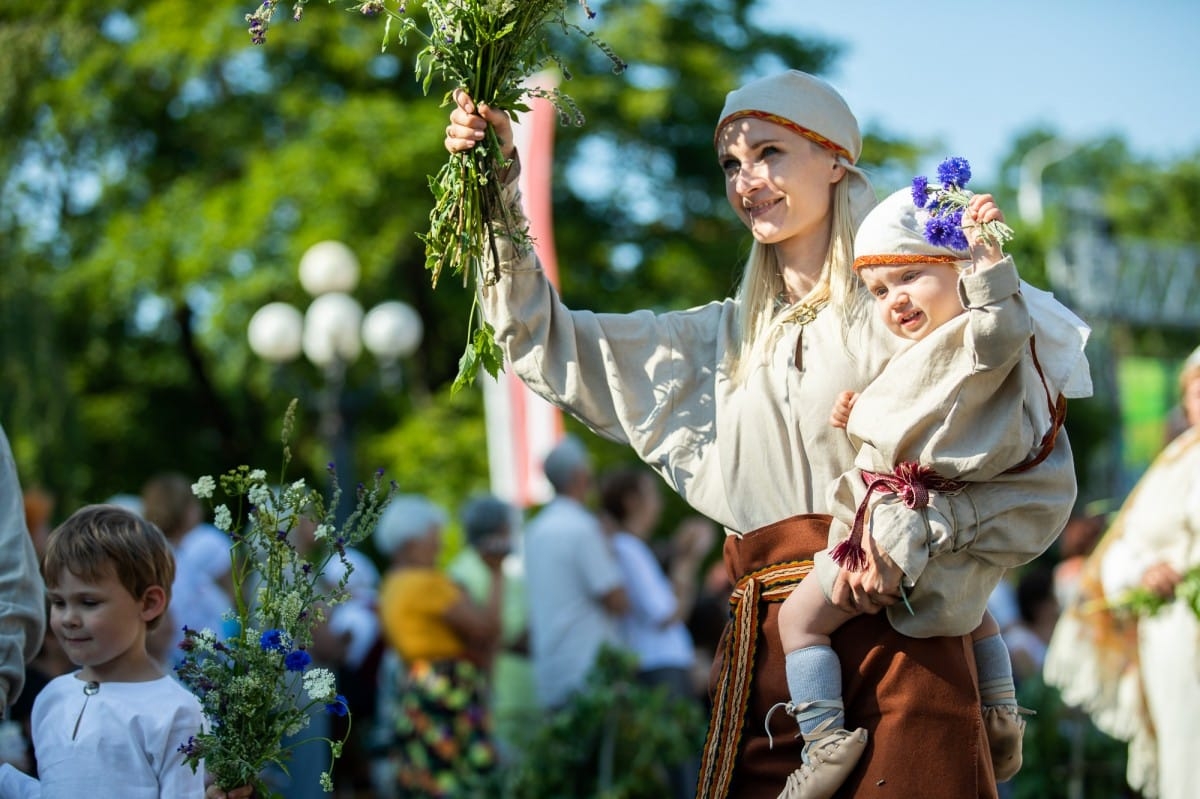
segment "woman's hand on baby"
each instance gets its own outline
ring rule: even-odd
[[[252,799],[254,792],[252,786],[242,786],[230,790],[226,792],[221,789],[214,783],[207,787],[205,795],[205,799]]]
[[[980,240],[980,225],[987,222],[1004,222],[1004,215],[991,194],[977,194],[972,196],[964,210],[962,226],[969,245],[975,268],[984,269],[993,265],[1004,258],[1003,250],[999,243]]]
[[[849,416],[858,396],[857,392],[849,391],[843,391],[838,396],[835,401],[830,417],[830,424],[836,428],[845,429],[847,425]]]
[[[484,139],[489,125],[493,128],[501,144],[501,154],[507,159],[511,159],[515,151],[511,121],[506,112],[482,104],[477,107],[465,90],[457,89],[453,95],[455,105],[451,112],[446,130],[445,146],[447,150],[453,153],[468,151]]]

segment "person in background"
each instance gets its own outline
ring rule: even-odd
[[[529,657],[527,600],[520,559],[513,554],[515,526],[519,519],[519,512],[513,505],[491,494],[482,494],[471,497],[464,505],[460,517],[467,544],[448,565],[447,572],[481,605],[491,594],[493,581],[500,578],[504,583],[500,642],[492,663],[491,678],[491,710],[494,728],[494,739],[502,762],[511,762],[519,758],[518,743],[520,730],[528,724],[535,707],[533,670]]]
[[[555,495],[526,525],[523,550],[529,611],[530,642],[538,705],[548,710],[563,706],[571,695],[581,689],[602,647],[622,645],[617,620],[630,608],[621,572],[600,522],[586,504],[593,490],[591,459],[583,444],[573,436],[565,436],[545,457],[543,469]]]
[[[198,799],[204,795],[204,770],[193,771],[185,762],[181,747],[203,727],[200,701],[168,674],[146,648],[148,630],[160,623],[171,600],[175,564],[168,542],[156,526],[123,509],[107,505],[92,505],[79,509],[49,535],[42,566],[50,603],[50,625],[72,662],[81,668],[52,680],[34,701],[33,740],[38,759],[38,780],[5,766],[0,768],[0,795],[12,799],[44,797],[156,797],[160,799]]]
[[[1038,560],[1023,569],[1017,581],[1016,596],[1020,619],[1002,634],[1012,662],[1013,677],[1018,689],[1022,682],[1042,673],[1047,648],[1061,611],[1054,589],[1054,567],[1045,560]]]
[[[165,472],[154,475],[145,482],[141,493],[143,517],[163,531],[172,547],[177,565],[172,593],[175,598],[167,620],[151,638],[151,650],[168,665],[177,665],[182,659],[177,645],[183,640],[183,626],[198,630],[209,629],[224,636],[225,615],[234,605],[234,591],[230,553],[231,541],[227,535],[204,521],[203,506],[193,492],[191,480],[181,473]]]
[[[1193,603],[1177,593],[1189,572],[1195,577],[1200,566],[1200,351],[1199,347],[1186,359],[1180,374],[1179,389],[1189,428],[1169,443],[1134,486],[1108,530],[1085,563],[1076,599],[1061,615],[1048,648],[1044,674],[1047,683],[1061,690],[1064,702],[1084,708],[1101,731],[1128,743],[1127,781],[1132,788],[1159,799],[1192,799],[1200,776],[1195,747],[1200,737],[1200,621]],[[1118,612],[1130,595],[1161,606],[1155,611]]]
[[[671,697],[693,701],[692,676],[696,655],[691,636],[684,622],[690,615],[696,598],[699,566],[716,541],[716,532],[712,523],[695,518],[684,521],[672,539],[671,578],[667,576],[648,543],[659,522],[662,506],[659,479],[647,468],[633,467],[613,471],[600,479],[600,504],[623,577],[630,608],[620,619],[623,642],[638,658],[638,677],[645,685],[664,688]],[[688,799],[694,795],[698,772],[698,757],[667,770],[672,794],[677,799]]]
[[[395,724],[396,782],[402,797],[411,798],[448,799],[472,795],[473,786],[495,768],[496,759],[487,704],[487,675],[500,635],[504,585],[496,562],[489,597],[479,605],[437,565],[447,514],[429,500],[417,495],[395,496],[381,516],[374,535],[375,548],[389,560],[379,592],[379,612],[385,639],[396,651],[404,667],[395,694],[397,705]]]

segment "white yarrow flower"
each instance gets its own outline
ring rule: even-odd
[[[249,489],[248,494],[248,498],[251,503],[258,507],[264,507],[268,505],[271,499],[271,492],[269,488],[262,484],[256,484]]]
[[[267,474],[265,470],[261,469],[254,469],[248,475],[250,480],[256,482],[263,482],[266,480]]]
[[[303,679],[303,688],[313,701],[329,702],[336,697],[336,683],[335,676],[327,669],[318,667],[305,672]]]
[[[224,532],[230,532],[232,525],[232,516],[229,508],[225,505],[220,505],[214,511],[214,519],[213,523],[216,528]]]
[[[191,489],[194,495],[198,498],[204,499],[211,498],[216,486],[214,477],[206,475],[199,478],[197,482],[191,485]]]

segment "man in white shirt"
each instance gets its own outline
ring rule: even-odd
[[[582,687],[602,645],[620,645],[617,619],[629,608],[616,558],[599,522],[584,504],[592,488],[592,472],[588,453],[577,439],[567,436],[546,457],[543,468],[556,496],[527,525],[524,536],[524,549],[531,648],[538,704],[545,708],[557,708]]]

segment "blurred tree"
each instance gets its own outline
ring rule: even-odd
[[[60,511],[122,491],[136,491],[149,473],[169,466],[196,475],[272,458],[280,418],[290,396],[311,394],[320,381],[316,369],[302,362],[278,373],[249,353],[244,334],[251,314],[266,301],[308,302],[295,276],[299,257],[312,242],[331,237],[350,243],[363,264],[357,297],[366,307],[393,296],[414,304],[427,326],[422,349],[408,365],[402,396],[375,392],[369,356],[354,364],[346,383],[372,395],[356,412],[360,437],[398,429],[463,449],[443,458],[473,469],[484,440],[438,430],[447,421],[431,400],[456,372],[470,298],[451,280],[431,290],[419,240],[431,203],[426,180],[443,163],[441,86],[424,98],[412,74],[413,53],[390,43],[382,53],[380,20],[347,11],[350,2],[309,3],[303,22],[291,23],[284,7],[264,46],[252,46],[243,16],[255,5],[238,0],[55,1],[9,0],[0,11],[0,250],[7,272],[0,294],[0,373],[8,379],[0,416],[12,436],[25,482],[45,484],[60,497]],[[576,308],[682,308],[729,294],[748,241],[726,206],[710,138],[725,92],[751,75],[790,66],[821,73],[837,54],[831,43],[801,39],[751,20],[752,0],[636,0],[626,3],[594,3],[600,18],[590,23],[573,6],[567,11],[612,46],[632,67],[619,78],[581,36],[565,37],[560,49],[575,78],[563,86],[588,117],[583,128],[558,128],[555,216],[564,296]],[[360,447],[359,469],[402,464],[417,447],[393,434]],[[910,170],[917,149],[869,134],[866,166]],[[316,472],[328,458],[317,441],[313,402],[300,422],[297,455]],[[435,486],[445,474],[416,471],[405,491]]]

